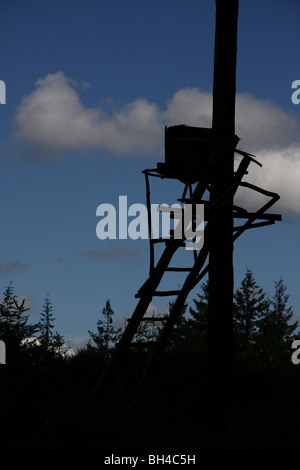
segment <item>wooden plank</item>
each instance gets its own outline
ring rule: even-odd
[[[160,297],[169,296],[175,296],[179,294],[180,292],[180,290],[171,290],[167,291],[156,291],[151,295]],[[138,292],[135,296],[136,298],[140,298],[143,294],[142,294]]]
[[[253,212],[249,212],[243,213],[245,212],[238,213],[240,212],[234,212],[233,215],[234,218],[248,218],[262,220],[262,219],[276,221],[280,221],[283,219],[282,218],[281,214],[276,214]]]

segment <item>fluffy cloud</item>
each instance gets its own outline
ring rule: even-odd
[[[155,103],[150,103],[145,99],[139,99],[127,104],[118,110],[113,110],[110,114],[99,107],[89,108],[83,105],[74,83],[60,71],[37,80],[35,90],[29,95],[23,98],[15,117],[15,136],[19,139],[39,148],[41,152],[45,151],[55,153],[64,149],[102,147],[114,153],[126,155],[136,153],[147,154],[161,150],[164,124],[182,124],[211,127],[212,107],[212,95],[195,88],[180,89],[167,103],[166,109],[162,110]],[[281,145],[299,137],[300,122],[297,117],[286,112],[279,107],[267,101],[259,100],[247,94],[239,94],[237,98],[237,133],[249,147],[258,149],[276,144]]]
[[[244,179],[260,187],[271,191],[276,192],[280,195],[280,199],[271,210],[273,212],[282,212],[293,214],[299,214],[300,210],[300,187],[299,183],[300,175],[300,145],[293,144],[284,148],[265,149],[260,151],[258,159],[263,165],[262,169],[253,163],[250,167],[249,175]],[[260,203],[264,204],[268,199],[255,193],[253,191],[241,188],[237,194],[237,202],[242,204],[251,209],[258,208]]]
[[[300,121],[297,115],[287,112],[278,106],[266,100],[260,100],[250,95],[244,93],[237,95],[236,106],[236,133],[242,139],[240,145],[249,151],[259,151],[260,149],[273,147],[284,146],[288,145],[292,142],[299,141]]]
[[[80,149],[96,147],[101,147],[117,154],[127,154],[139,152],[143,148],[146,153],[157,149],[160,131],[159,126],[159,111],[156,105],[148,103],[147,100],[141,99],[126,105],[120,110],[114,112],[110,115],[100,108],[87,108],[81,103],[79,95],[72,83],[61,71],[36,81],[36,88],[30,95],[23,98],[15,117],[15,137],[30,144],[43,155],[55,155],[65,149]]]
[[[157,305],[153,303],[150,303],[146,311],[146,315],[148,316],[163,317],[169,314],[169,304],[166,304],[164,308],[160,307]]]
[[[189,88],[178,90],[163,109],[145,99],[138,99],[116,110],[114,108],[109,112],[99,107],[91,108],[84,106],[80,99],[76,84],[60,71],[37,80],[35,90],[29,95],[24,97],[16,113],[15,120],[15,137],[30,146],[41,156],[54,156],[67,149],[103,148],[115,154],[124,155],[163,153],[163,139],[164,125],[183,124],[210,127],[212,118],[212,97],[210,93],[194,88]],[[300,213],[300,186],[298,182],[300,178],[300,119],[295,115],[266,100],[259,100],[249,94],[237,94],[236,115],[236,133],[242,138],[238,147],[256,154],[257,158],[263,165],[262,169],[252,164],[248,181],[280,194],[282,200],[275,206],[287,211]],[[244,193],[240,193],[238,198],[242,199]]]
[[[166,110],[162,112],[161,116],[164,121],[169,125],[181,124],[192,125],[202,127],[211,127],[212,115],[212,98],[211,93],[205,92],[195,88],[188,88],[179,90],[175,93],[171,100],[167,102]]]

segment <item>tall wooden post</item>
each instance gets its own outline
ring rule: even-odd
[[[213,130],[215,145],[215,169],[211,189],[211,202],[216,201],[225,194],[233,180],[234,150],[236,142],[234,141],[235,129],[236,62],[237,42],[238,0],[216,0],[216,13],[213,92]],[[229,194],[219,207],[216,216],[211,222],[211,228],[209,234],[210,241],[209,276],[209,353],[211,373],[215,376],[216,382],[222,389],[227,376],[230,381],[230,371],[233,361],[233,339],[232,330],[234,277],[233,272],[233,198]]]

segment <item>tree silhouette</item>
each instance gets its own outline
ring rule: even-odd
[[[299,322],[293,320],[293,310],[288,304],[289,297],[286,292],[287,289],[281,277],[275,284],[275,295],[270,299],[265,291],[257,285],[251,270],[247,268],[246,273],[239,288],[234,293],[233,330],[236,354],[240,357],[254,358],[270,364],[277,364],[289,357],[292,341],[300,336],[296,331]],[[202,351],[207,349],[208,317],[208,280],[200,286],[202,290],[193,301],[194,305],[189,310],[190,316],[183,324],[181,329],[182,341],[188,342],[192,348]]]
[[[257,285],[251,270],[247,268],[245,276],[241,283],[241,287],[235,291],[234,298],[234,334],[236,342],[237,351],[243,354],[243,353],[252,351],[255,346],[259,331],[261,319],[265,317],[268,314],[270,306],[270,302],[262,288]]]
[[[14,293],[14,289],[12,283],[10,283],[3,293],[3,300],[0,304],[0,339],[6,343],[8,361],[13,360],[21,351],[21,350],[26,348],[27,340],[33,336],[38,331],[39,325],[35,324],[32,325],[28,324],[29,315],[25,313],[30,309],[25,306],[25,299],[18,301],[17,297]]]
[[[286,342],[292,342],[295,330],[298,326],[298,321],[293,322],[295,323],[290,323],[292,319],[293,315],[293,310],[291,306],[288,306],[289,296],[286,292],[287,288],[284,283],[282,278],[275,282],[275,294],[271,303],[272,308],[270,312],[274,319],[274,323],[277,327],[277,336],[279,340]]]
[[[61,348],[64,343],[64,337],[57,332],[53,333],[54,323],[55,319],[52,312],[53,309],[51,301],[48,294],[44,302],[43,309],[40,315],[41,319],[39,324],[40,334],[38,338],[39,339],[41,348],[45,351],[49,351],[53,353],[60,353]]]
[[[50,299],[49,298],[49,293],[46,298],[43,306],[43,310],[40,315],[41,315],[40,326],[40,334],[39,339],[41,343],[46,349],[48,348],[53,335],[52,330],[54,326],[54,322],[55,318],[53,318],[52,310],[53,310]]]
[[[288,304],[289,297],[286,292],[287,288],[284,283],[282,277],[279,280],[275,282],[275,293],[270,303],[270,308],[267,314],[259,320],[259,334],[257,339],[257,343],[260,354],[262,356],[270,362],[275,363],[283,359],[286,359],[289,354],[290,356],[290,348],[294,338],[295,338],[295,331],[298,326],[298,321],[292,322],[293,314],[293,309]]]
[[[92,332],[88,330],[89,334],[96,345],[98,350],[102,352],[106,355],[109,355],[112,348],[120,338],[121,328],[115,329],[113,325],[113,318],[114,312],[111,307],[110,300],[107,300],[105,306],[102,311],[102,315],[104,316],[104,320],[100,318],[97,322],[97,333]]]
[[[149,321],[144,321],[146,322],[141,322],[138,328],[134,338],[134,342],[137,343],[141,343],[150,342],[154,341],[157,337],[160,329],[158,325],[153,322]],[[149,314],[146,316],[151,318]],[[153,313],[153,317],[155,317],[154,312]]]
[[[207,336],[208,332],[208,302],[209,288],[208,281],[207,281],[201,285],[202,293],[197,293],[197,299],[193,299],[194,307],[190,307],[189,311],[191,316],[189,323],[190,326],[203,336]]]
[[[179,345],[186,344],[187,342],[191,342],[190,334],[190,330],[187,319],[185,317],[186,311],[189,304],[185,303],[176,321],[172,332],[170,338],[169,343],[169,347],[173,348],[174,346],[176,347]],[[173,307],[174,309],[175,301],[171,301],[169,304],[169,313],[173,313],[172,312]],[[161,325],[158,330],[158,337],[163,327]]]

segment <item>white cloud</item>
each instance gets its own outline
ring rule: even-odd
[[[169,304],[166,304],[164,308],[160,307],[157,305],[151,302],[148,307],[146,311],[146,315],[149,316],[159,317],[163,317],[169,314]]]
[[[102,147],[116,154],[125,155],[138,153],[145,154],[163,150],[163,133],[164,125],[181,124],[193,125],[207,127],[211,126],[212,110],[212,97],[210,93],[194,88],[181,89],[167,102],[166,109],[162,110],[155,103],[150,103],[145,99],[138,99],[125,105],[120,110],[113,110],[109,113],[100,107],[90,108],[84,106],[76,89],[76,84],[60,71],[37,80],[35,90],[29,95],[23,98],[15,117],[15,136],[19,139],[39,148],[40,151],[57,152],[67,149]],[[237,133],[242,139],[241,143],[249,145],[247,150],[264,148],[274,144],[281,145],[299,138],[300,122],[298,117],[267,101],[257,99],[247,94],[238,94],[236,115]]]
[[[242,139],[240,145],[249,151],[256,151],[261,149],[270,147],[288,145],[292,142],[300,139],[299,130],[300,132],[300,120],[297,115],[287,112],[278,106],[266,100],[260,100],[250,95],[244,93],[237,95],[236,106],[236,133]]]
[[[29,95],[24,97],[16,113],[15,120],[15,137],[30,146],[41,157],[52,157],[67,149],[103,148],[117,155],[142,155],[154,153],[163,154],[163,134],[165,125],[182,124],[210,127],[212,116],[212,94],[196,88],[179,89],[166,104],[166,108],[162,109],[145,99],[138,99],[115,110],[112,104],[110,112],[99,107],[91,108],[84,106],[77,91],[75,82],[67,77],[61,71],[37,80],[35,90]],[[300,119],[295,115],[266,100],[260,100],[248,94],[237,94],[236,117],[236,133],[241,139],[238,147],[254,153],[264,166],[259,168],[252,164],[247,179],[253,183],[280,194],[282,199],[275,205],[289,212],[300,212],[298,205],[300,194],[299,184],[300,176]],[[82,89],[88,86],[87,82],[83,82]]]
[[[205,92],[195,88],[188,88],[179,90],[175,93],[171,100],[168,100],[166,110],[162,114],[163,119],[167,122],[168,125],[182,124],[191,125],[202,127],[211,127],[212,115],[212,98],[211,93]]]
[[[287,147],[281,148],[266,149],[259,152],[258,160],[263,164],[262,168],[252,163],[249,168],[249,176],[243,179],[262,188],[278,193],[281,199],[269,210],[272,212],[279,212],[281,211],[292,214],[300,214],[300,187],[299,183],[300,175],[300,144],[293,144]],[[241,188],[237,194],[237,202],[243,204],[251,209],[255,208],[260,202],[263,204],[269,200],[263,196],[259,196],[250,190],[245,190]]]
[[[144,99],[140,99],[126,105],[119,111],[115,111],[110,115],[100,108],[88,108],[83,105],[72,81],[61,72],[54,73],[36,81],[36,89],[29,95],[24,97],[16,113],[15,120],[15,137],[27,143],[32,146],[43,155],[54,155],[66,149],[79,149],[97,147],[102,147],[117,154],[127,154],[139,152],[142,148],[147,153],[157,149],[160,131],[159,127],[158,108]]]

